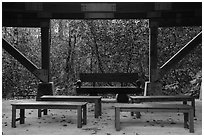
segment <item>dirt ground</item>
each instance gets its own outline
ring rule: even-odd
[[[25,99],[21,100],[2,100],[2,134],[5,135],[202,135],[202,100],[196,100],[196,116],[194,120],[195,133],[189,133],[189,130],[183,127],[183,113],[156,112],[152,113],[151,112],[145,113],[141,112],[142,116],[139,120],[135,116],[131,117],[129,112],[121,112],[121,130],[116,132],[115,128],[114,107],[115,103],[102,103],[102,115],[99,119],[94,118],[94,104],[89,103],[88,106],[87,121],[87,125],[83,125],[82,128],[77,128],[76,119],[76,110],[48,110],[48,115],[45,115],[40,118],[37,117],[37,109],[30,109],[26,110],[26,115],[25,124],[19,124],[19,120],[16,124],[17,128],[11,128],[11,103],[15,102],[28,101],[34,101],[31,99]],[[172,102],[175,103],[181,103],[179,102]],[[17,117],[19,112],[17,111]]]

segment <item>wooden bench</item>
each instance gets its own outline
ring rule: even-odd
[[[74,102],[86,102],[95,103],[95,118],[99,118],[97,117],[101,116],[102,111],[101,110],[101,98],[103,97],[99,96],[50,96],[44,95],[46,96],[43,96],[39,99],[42,101],[59,101]]]
[[[183,95],[179,95],[177,96],[130,96],[129,99],[130,97],[130,101],[131,103],[144,102],[161,102],[176,101],[181,101],[184,103],[182,104],[187,104],[188,101],[191,102],[191,106],[193,107],[194,111],[194,118],[195,116],[195,98],[191,96]],[[132,114],[133,116],[133,113]]]
[[[86,125],[87,121],[87,109],[86,102],[53,102],[41,101],[43,102],[38,101],[36,102],[23,102],[10,104],[12,105],[12,118],[11,127],[15,128],[16,126],[16,121],[19,121],[20,119],[20,124],[24,124],[25,122],[25,109],[38,109],[38,117],[41,117],[41,109],[77,109],[77,127],[80,128],[81,128],[83,123],[84,124]],[[20,109],[20,118],[17,118],[16,120],[16,110],[19,109]]]
[[[193,133],[194,131],[194,124],[193,107],[189,105],[177,104],[119,104],[115,106],[115,125],[116,131],[120,131],[120,112],[155,112],[172,112],[179,113],[177,112],[184,113],[184,128],[189,128],[190,133]]]
[[[82,83],[78,83],[76,89],[77,94],[88,94],[92,95],[103,94],[133,94],[136,92],[135,89],[135,83],[138,79],[138,74],[136,73],[80,73],[79,78],[81,82]],[[81,84],[86,82],[90,82],[93,84],[90,86],[85,86]],[[120,83],[121,87],[115,86],[114,86],[113,82],[118,83]],[[103,85],[106,84],[105,86],[100,86],[100,85],[103,81]],[[127,86],[125,85],[130,84]]]

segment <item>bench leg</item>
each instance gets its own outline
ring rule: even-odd
[[[184,114],[184,128],[188,128],[188,115],[190,114],[186,113],[182,113]]]
[[[96,99],[95,104],[94,108],[95,106],[95,112],[94,110],[95,116],[95,118],[98,118],[99,116],[99,103]]]
[[[116,107],[115,110],[115,125],[116,131],[120,131],[120,108]]]
[[[141,117],[141,113],[140,112],[136,112],[136,117],[139,118]]]
[[[41,117],[41,109],[38,109],[38,117]]]
[[[98,102],[99,106],[98,104],[99,108],[99,116],[103,115],[102,114],[102,107],[101,98]]]
[[[25,122],[25,109],[20,109],[20,124],[24,124]]]
[[[184,113],[184,128],[189,128],[188,121],[189,113]],[[183,101],[183,104],[186,105],[187,103],[187,101]]]
[[[47,111],[49,111],[47,109],[43,109],[43,114],[46,115],[47,115]]]
[[[187,101],[183,101],[183,104],[186,105],[187,103]]]
[[[95,103],[95,118],[99,118],[97,117],[101,116],[101,100],[96,100]]]
[[[194,109],[191,109],[189,113],[189,129],[190,133],[194,133]]]
[[[133,104],[134,103],[132,98],[131,100],[130,98],[130,103]],[[132,117],[133,115],[134,117],[134,112],[130,112]]]
[[[131,112],[131,116],[134,116],[134,112]]]
[[[82,109],[83,108],[79,107],[77,109],[77,126],[78,128],[82,128]]]
[[[83,111],[82,109],[83,113],[83,124],[86,125],[87,123],[87,106],[85,105],[82,107]]]
[[[14,106],[12,106],[12,118],[11,127],[14,128],[16,127],[16,107]]]
[[[195,99],[193,97],[191,104],[194,110],[194,118],[195,116]]]

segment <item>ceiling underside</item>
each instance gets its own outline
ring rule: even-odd
[[[164,27],[179,26],[202,26],[202,2],[162,2],[156,3],[158,2],[138,2],[100,3],[93,3],[71,2],[12,2],[2,2],[2,26],[15,27],[39,27],[43,24],[41,23],[51,19],[149,19],[158,23],[158,26]]]

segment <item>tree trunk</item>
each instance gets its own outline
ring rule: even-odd
[[[89,22],[86,23],[89,25],[91,34],[92,34],[94,41],[95,50],[97,59],[98,60],[98,64],[99,70],[102,72],[100,73],[104,73],[104,71],[102,63],[98,49],[97,41],[96,38],[96,34],[94,32],[93,22],[89,23]]]

